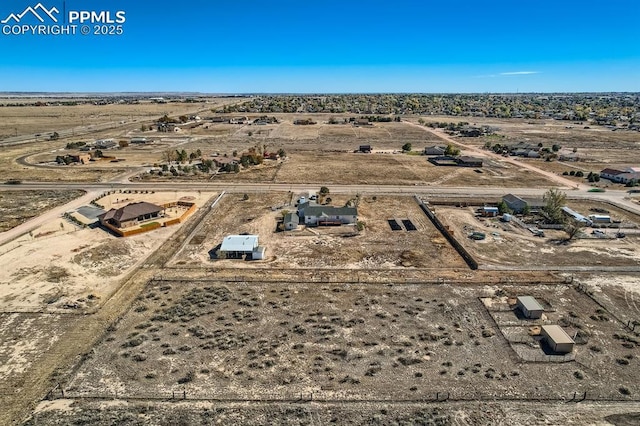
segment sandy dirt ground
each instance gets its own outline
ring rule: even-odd
[[[314,227],[288,232],[276,232],[277,221],[285,211],[296,212],[296,207],[288,205],[291,200],[297,199],[293,194],[275,193],[270,195],[252,194],[248,200],[242,201],[242,195],[228,194],[205,220],[203,227],[177,258],[169,265],[178,266],[182,265],[240,269],[267,266],[272,269],[287,268],[349,269],[353,270],[421,268],[464,268],[464,262],[431,223],[411,197],[361,197],[358,208],[358,219],[366,228],[359,233],[354,226],[328,227],[320,228]],[[265,261],[253,262],[229,260],[212,260],[211,252],[218,246],[231,229],[234,234],[249,233],[259,235],[261,246],[267,247]],[[417,231],[391,231],[387,219],[409,219],[416,227]],[[343,206],[350,197],[332,196],[332,205]],[[274,211],[270,207],[281,207]]]
[[[481,402],[423,403],[411,402],[399,404],[373,403],[319,403],[307,401],[293,404],[275,403],[216,403],[187,401],[144,403],[129,402],[120,400],[95,402],[87,401],[57,400],[43,402],[38,408],[38,412],[25,424],[29,426],[43,425],[50,426],[82,422],[103,426],[117,424],[135,423],[142,426],[151,425],[223,424],[245,425],[266,424],[307,425],[337,424],[353,426],[360,425],[413,425],[417,424],[446,426],[451,425],[461,426],[484,425],[509,426],[515,424],[550,425],[600,425],[631,426],[636,424],[640,418],[640,405],[636,403],[600,403],[584,402],[577,404],[555,403]]]
[[[591,234],[591,228],[584,228],[582,238],[577,238],[569,243],[561,243],[567,234],[563,231],[545,230],[545,238],[536,237],[529,231],[519,227],[514,223],[505,223],[496,218],[476,218],[474,208],[461,208],[438,206],[436,210],[439,218],[453,229],[457,239],[478,261],[482,265],[488,267],[500,267],[541,268],[593,266],[637,266],[640,261],[640,251],[638,251],[638,237],[634,235],[621,239],[614,238],[615,231],[605,230],[610,238],[597,238]],[[486,233],[486,239],[482,241],[474,241],[467,236],[474,231]]]
[[[0,303],[4,312],[21,311],[73,312],[89,309],[97,305],[114,291],[121,279],[150,254],[160,247],[163,243],[180,225],[160,229],[147,233],[125,238],[118,238],[99,228],[83,228],[59,217],[0,247],[0,263],[8,265],[0,271]],[[112,194],[102,199],[106,206],[116,205],[115,200],[126,199],[130,202],[144,199],[153,202],[165,202],[176,201],[184,198],[201,206],[212,194],[181,192],[148,194]]]
[[[82,191],[8,191],[0,193],[0,215],[2,219],[0,222],[0,233],[5,232],[50,209],[59,205],[65,204],[71,200],[78,197],[83,194]]]
[[[450,392],[452,399],[572,399],[574,392],[587,392],[602,398],[620,398],[640,392],[636,375],[638,343],[627,329],[584,293],[569,285],[499,285],[475,287],[367,284],[245,283],[184,280],[151,282],[129,312],[104,339],[65,386],[66,396],[110,398],[110,396],[160,398],[184,391],[193,398],[246,399],[296,399],[301,393],[319,400],[424,400],[435,398],[435,392]],[[559,324],[578,338],[571,362],[546,362],[539,342],[527,334],[532,325]],[[524,294],[533,295],[543,303],[546,314],[542,321],[521,319],[505,301]],[[485,297],[495,301],[491,304],[483,303]]]

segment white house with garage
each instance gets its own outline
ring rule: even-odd
[[[265,251],[266,251],[265,247],[260,247],[258,243],[258,235],[231,235],[225,237],[220,247],[220,252],[226,259],[243,259],[260,260],[264,259]]]
[[[347,224],[355,224],[357,221],[357,208],[353,207],[342,207],[311,205],[303,205],[298,211],[301,219],[303,219],[303,223],[308,226],[329,226],[333,225],[337,226]]]

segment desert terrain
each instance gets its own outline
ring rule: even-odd
[[[0,246],[0,361],[1,424],[39,425],[86,424],[390,424],[511,424],[516,421],[550,424],[635,424],[640,408],[638,366],[640,339],[640,197],[610,180],[592,181],[562,173],[572,170],[599,172],[604,167],[638,167],[639,133],[588,123],[579,125],[551,119],[516,119],[408,114],[357,126],[358,114],[293,113],[220,113],[222,105],[243,105],[244,99],[213,98],[191,102],[87,105],[0,106],[4,146],[0,143],[0,181],[13,181],[0,187],[3,234],[13,229],[26,229]],[[527,228],[541,226],[544,215],[518,214],[526,227],[500,217],[481,217],[478,208],[497,205],[508,192],[541,199],[550,188],[560,188],[569,207],[584,214],[608,212],[612,221],[605,226],[588,226],[570,238],[565,226],[545,230],[542,238]],[[87,192],[91,209],[117,209],[143,200],[151,203],[194,202],[198,208],[185,222],[126,237],[117,237],[98,224],[78,220],[78,202]],[[297,211],[301,196],[328,207],[357,207],[357,221],[339,226],[305,226],[283,231],[283,216]],[[484,148],[487,142],[557,145],[585,156],[579,162],[497,156]],[[232,259],[219,254],[226,235],[256,235],[266,251],[262,260]],[[461,154],[480,158],[482,167],[435,166],[421,151],[435,145],[459,149]],[[495,128],[494,134],[467,138],[428,127],[428,122],[459,121]],[[576,343],[568,354],[551,351],[540,335],[543,325],[560,325]],[[540,319],[527,319],[516,306],[517,296],[534,296],[545,310]],[[100,152],[79,150],[99,139],[113,139],[118,145]],[[92,152],[92,162],[67,164],[55,158]],[[164,114],[179,128],[171,133],[157,130]],[[237,158],[236,170],[211,165]],[[52,131],[60,132],[58,139],[40,140]],[[486,236],[481,241],[468,238],[475,232]],[[316,124],[294,124],[305,118]],[[43,213],[61,211],[53,219]],[[20,136],[32,138],[13,145]],[[372,152],[357,152],[367,144]]]

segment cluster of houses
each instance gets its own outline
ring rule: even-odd
[[[566,332],[563,328],[557,325],[542,325],[540,334],[544,343],[554,352],[559,353],[572,353],[575,342]],[[532,296],[518,296],[516,299],[516,309],[519,309],[525,319],[541,319],[544,312],[543,306]]]
[[[278,123],[278,121],[276,117],[261,116],[253,120],[246,116],[237,116],[231,117],[217,116],[206,119],[213,123],[224,123],[242,125],[264,125]]]
[[[117,148],[120,145],[115,140],[110,138],[111,139],[98,139],[92,143],[88,143],[79,148],[80,151],[86,152],[96,150],[105,150]]]
[[[620,183],[625,184],[636,183],[640,182],[640,167],[628,167],[623,170],[608,168],[603,169],[600,173],[600,177],[603,179],[607,179],[615,183]]]

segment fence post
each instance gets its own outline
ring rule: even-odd
[[[183,399],[187,400],[186,399],[186,390],[183,390]]]

